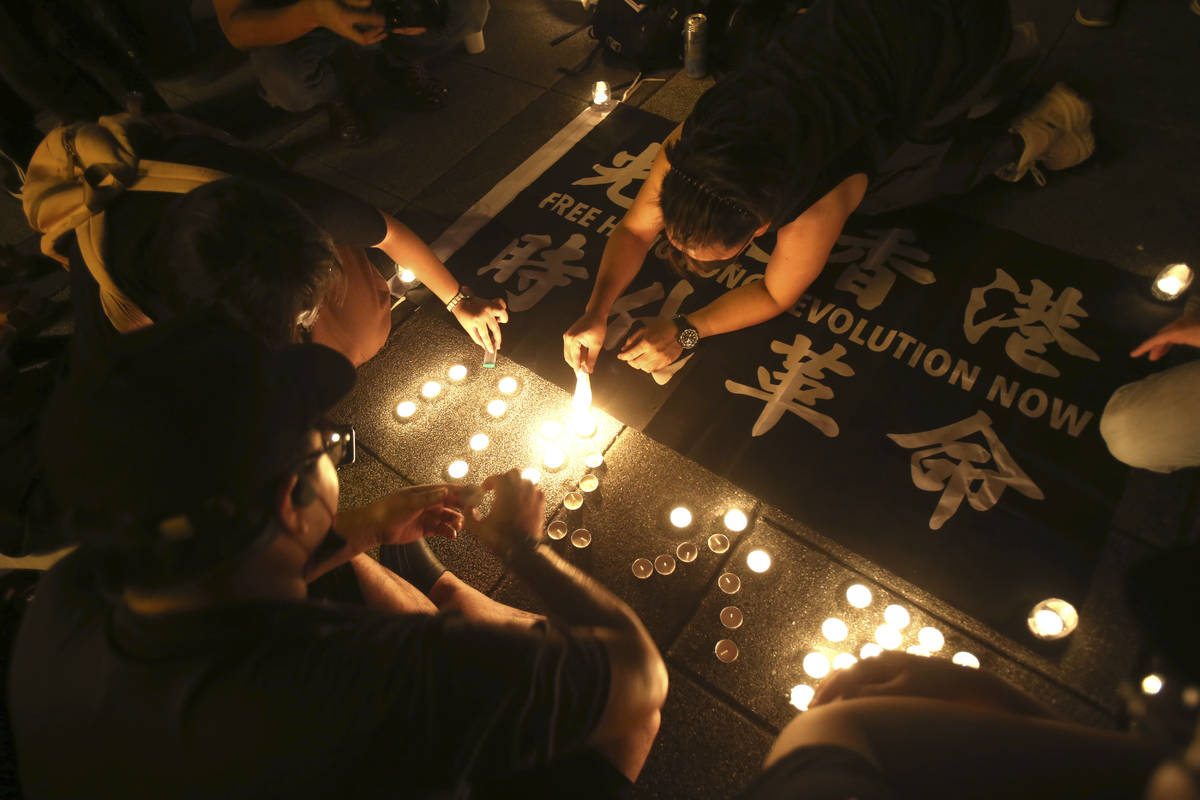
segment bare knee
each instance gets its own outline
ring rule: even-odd
[[[632,782],[636,781],[642,770],[659,731],[661,723],[661,713],[657,710],[645,718],[643,723],[630,731],[622,739],[596,746],[596,750]]]

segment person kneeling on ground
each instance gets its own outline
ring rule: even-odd
[[[515,470],[486,479],[482,489],[495,492],[488,516],[468,523],[475,534],[545,601],[556,622],[497,624],[472,621],[456,614],[414,613],[408,598],[377,565],[365,607],[311,603],[305,596],[309,577],[380,542],[454,533],[463,525],[463,490],[452,486],[417,487],[393,496],[366,519],[337,516],[338,482],[333,462],[341,441],[322,433],[321,417],[353,384],[354,368],[332,349],[307,343],[268,351],[256,337],[209,313],[152,326],[123,339],[109,364],[70,376],[49,402],[40,447],[49,483],[82,545],[45,576],[17,635],[8,687],[21,779],[30,797],[339,797],[416,796],[473,786],[484,796],[543,790],[547,796],[616,797],[636,778],[656,733],[668,679],[661,655],[631,609],[541,545],[544,496]]]
[[[1200,465],[1200,360],[1195,360],[1154,374],[1118,388],[1107,403],[1100,420],[1100,432],[1113,457],[1131,466],[1163,473]],[[1200,349],[1200,306],[1188,311],[1132,351],[1133,358],[1146,354],[1151,361],[1159,361],[1176,343]]]
[[[418,110],[443,108],[448,92],[426,69],[428,58],[458,41],[480,42],[490,6],[489,0],[424,0],[393,4],[359,0],[214,0],[218,21],[231,45],[248,52],[264,99],[271,105],[292,112],[303,112],[324,105],[327,109],[331,132],[347,145],[359,145],[368,138],[367,126],[351,97],[357,81],[348,74],[356,60],[355,45],[372,49],[376,70],[387,82],[401,107]],[[406,13],[393,21],[403,26],[388,28],[389,18],[384,12],[389,5],[400,6]]]
[[[504,300],[471,297],[423,241],[399,220],[348,193],[284,168],[269,154],[239,145],[224,133],[180,117],[121,115],[53,131],[41,144],[31,162],[23,194],[24,209],[31,227],[43,233],[42,250],[70,263],[75,324],[72,357],[76,363],[89,363],[123,333],[213,302],[276,344],[293,340],[299,323],[311,329],[312,340],[335,347],[358,366],[383,347],[390,330],[391,295],[387,284],[367,258],[366,248],[376,248],[415,275],[450,311],[476,344],[494,351],[501,347],[500,324],[508,320]],[[84,172],[103,174],[104,191],[93,191],[82,181]]]
[[[880,800],[911,797],[1060,798],[1139,797],[1154,767],[1166,757],[1164,749],[1135,736],[1058,721],[1034,700],[990,673],[956,665],[947,660],[887,651],[826,678],[808,709],[783,730],[765,760],[765,771],[739,796],[739,800],[776,800],[783,798]]]
[[[662,233],[672,246],[671,261],[678,271],[711,276],[753,250],[755,239],[771,230],[778,234],[761,280],[744,282],[701,309],[648,323],[629,336],[617,357],[636,368],[653,374],[707,338],[758,324],[790,310],[821,272],[851,213],[878,214],[964,191],[993,174],[1013,182],[1028,174],[1045,183],[1039,164],[1055,171],[1083,162],[1094,152],[1090,106],[1066,86],[1055,86],[1040,103],[1013,121],[1009,113],[1038,50],[1037,32],[1031,23],[1013,24],[1007,0],[820,0],[785,26],[754,60],[704,92],[684,123],[667,138],[633,204],[609,237],[586,312],[564,333],[564,358],[571,367],[591,371],[603,344],[613,304],[639,272],[648,251]]]

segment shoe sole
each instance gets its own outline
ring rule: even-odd
[[[1085,17],[1080,10],[1076,9],[1074,18],[1077,23],[1083,26],[1093,28],[1101,28],[1110,27],[1113,23],[1115,19],[1094,19]]]
[[[1095,142],[1091,129],[1092,109],[1089,103],[1064,84],[1055,84],[1047,96],[1047,106],[1054,105],[1061,118],[1061,136],[1039,161],[1049,170],[1059,170],[1071,167],[1083,162],[1095,152]]]

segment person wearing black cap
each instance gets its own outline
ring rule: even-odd
[[[660,654],[639,620],[627,606],[540,546],[545,498],[514,470],[483,482],[494,494],[489,515],[470,524],[474,533],[542,597],[559,622],[491,624],[451,614],[399,613],[405,603],[391,600],[387,609],[313,603],[305,597],[310,576],[375,544],[458,532],[467,493],[454,486],[412,487],[352,520],[337,516],[338,484],[333,462],[341,441],[322,432],[321,418],[354,382],[354,367],[335,351],[313,343],[268,350],[257,337],[210,313],[157,324],[122,338],[109,362],[71,375],[48,402],[39,446],[48,483],[81,547],[47,573],[17,635],[7,687],[21,779],[29,797],[330,797],[421,796],[471,785],[498,793],[531,789],[575,796],[615,796],[635,778],[655,736],[668,678]]]
[[[618,357],[637,369],[655,373],[712,335],[735,331],[769,320],[792,308],[822,270],[851,213],[877,214],[964,192],[990,175],[1014,182],[1029,173],[1044,186],[1043,168],[1057,171],[1083,162],[1094,152],[1090,105],[1062,83],[1053,87],[1037,105],[1013,119],[1012,112],[1040,48],[1036,25],[1010,13],[1010,0],[820,0],[787,24],[745,66],[721,79],[700,98],[684,123],[668,136],[632,206],[609,236],[586,312],[564,333],[564,358],[573,368],[592,371],[605,338],[611,307],[635,276],[660,234],[672,245],[671,262],[679,272],[711,277],[749,252],[762,258],[753,241],[771,231],[778,235],[760,280],[745,280],[703,308],[646,324],[628,337]]]

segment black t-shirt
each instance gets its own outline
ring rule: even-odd
[[[336,245],[367,248],[381,243],[386,233],[386,224],[378,209],[344,191],[286,169],[267,153],[225,143],[213,137],[190,135],[137,144],[140,157],[204,167],[255,180],[291,198],[330,235]],[[154,295],[155,271],[162,266],[150,262],[149,253],[167,207],[180,196],[161,192],[125,192],[106,211],[107,250],[105,263],[115,283],[138,305]],[[90,275],[73,241],[71,247],[71,294],[75,315],[74,356],[82,364],[107,351],[119,335],[101,309],[98,285]]]
[[[694,147],[705,152],[731,151],[745,161],[761,164],[762,179],[782,187],[781,200],[772,214],[773,229],[789,223],[849,175],[861,172],[873,179],[889,155],[906,140],[937,134],[923,128],[943,110],[968,93],[1003,56],[1011,37],[1007,0],[820,0],[788,24],[750,64],[717,83],[700,98],[684,125],[683,138],[698,137]]]
[[[387,615],[357,607],[275,602],[147,618],[108,601],[96,588],[83,558],[73,554],[45,575],[18,634],[10,673],[9,700],[22,780],[28,798],[422,797],[466,781],[504,776],[580,748],[605,708],[610,678],[607,654],[599,641],[541,624],[530,630],[473,624],[456,615]]]

